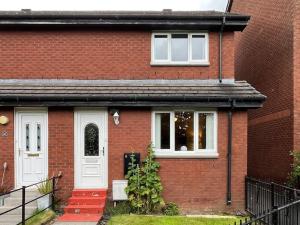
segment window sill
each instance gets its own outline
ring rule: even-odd
[[[193,66],[200,67],[205,67],[210,66],[210,63],[209,62],[199,63],[175,63],[159,62],[150,62],[150,65],[153,66],[167,66],[184,67],[189,67]]]
[[[200,158],[215,159],[219,157],[219,154],[216,152],[189,152],[185,151],[181,152],[160,152],[156,151],[154,154],[156,158]]]

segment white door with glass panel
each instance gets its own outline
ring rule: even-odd
[[[47,177],[48,169],[48,137],[47,110],[39,110],[27,111],[23,111],[16,111],[16,160],[17,186],[28,185],[39,182]]]
[[[99,110],[76,110],[75,115],[75,184],[75,188],[107,188],[107,163],[106,140],[107,131],[106,120],[106,112]]]

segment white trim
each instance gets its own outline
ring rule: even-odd
[[[218,124],[218,116],[216,110],[202,110],[180,109],[172,109],[168,110],[153,110],[151,117],[152,122],[151,123],[151,138],[153,146],[154,146],[155,156],[161,158],[218,158],[219,154],[218,153]],[[175,111],[184,111],[182,110],[189,111],[194,111],[194,151],[175,151],[175,123],[173,122],[175,117]],[[212,113],[214,116],[214,149],[198,149],[198,125],[199,127],[198,119],[198,115],[202,113]],[[170,149],[155,149],[155,113],[170,113]]]
[[[150,65],[155,66],[208,66],[210,65],[209,58],[209,36],[208,32],[200,32],[180,31],[176,31],[171,32],[157,32],[152,33],[151,38],[151,60]],[[171,35],[177,33],[188,34],[188,59],[189,60],[180,62],[181,61],[172,61],[171,58]],[[154,47],[155,40],[154,36],[156,35],[166,35],[168,40],[168,59],[166,60],[156,60],[154,56],[155,54],[155,45]],[[205,37],[205,59],[201,60],[193,60],[192,57],[192,45],[191,43],[193,34],[194,35],[204,35]]]
[[[45,147],[46,145],[45,154],[45,168],[44,166],[45,172],[45,176],[48,176],[49,165],[48,158],[49,157],[48,150],[49,147],[48,142],[49,137],[48,132],[49,129],[48,124],[48,108],[46,107],[15,107],[14,110],[14,184],[15,188],[20,188],[22,185],[20,180],[19,167],[19,153],[18,149],[19,145],[18,141],[20,136],[20,132],[19,128],[20,124],[20,115],[23,113],[31,113],[29,112],[36,113],[45,113],[45,127],[46,125],[45,134]]]
[[[79,145],[78,142],[79,141],[77,137],[78,135],[77,129],[78,123],[78,113],[85,112],[94,112],[92,111],[103,113],[104,115],[104,165],[104,171],[105,169],[104,176],[104,185],[100,187],[103,188],[108,188],[108,113],[107,108],[97,107],[96,109],[95,107],[91,108],[78,107],[74,108],[74,153],[73,151],[74,157],[74,185],[75,189],[77,186],[77,180],[78,182],[76,175],[79,168],[76,162],[78,161],[76,157],[76,153]]]
[[[160,158],[214,158],[212,159],[217,158],[219,157],[219,153],[215,152],[205,151],[193,151],[179,152],[181,151],[173,152],[169,152],[155,151],[155,157]]]

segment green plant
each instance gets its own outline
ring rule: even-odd
[[[166,204],[164,208],[163,206],[163,214],[168,216],[172,216],[179,215],[179,209],[176,203],[170,202]]]
[[[289,186],[296,187],[299,185],[300,171],[300,152],[291,152],[291,156],[293,157],[293,162],[291,166],[291,171],[288,177],[288,181],[287,183]]]
[[[162,186],[160,178],[158,174],[159,167],[160,167],[159,163],[155,161],[154,157],[154,153],[151,145],[149,145],[147,149],[147,155],[142,166],[136,165],[134,155],[131,155],[131,161],[129,165],[129,169],[126,179],[128,179],[128,185],[125,190],[128,196],[128,199],[133,210],[139,214],[148,214],[154,211],[165,204],[162,197]]]
[[[128,201],[123,201],[117,202],[116,206],[113,205],[113,202],[109,201],[106,202],[105,210],[105,214],[111,216],[119,215],[130,214],[131,210],[131,209],[130,205]]]
[[[48,179],[44,181],[38,185],[37,186],[38,190],[40,194],[47,194],[51,192],[52,192],[52,180],[50,180],[47,178]]]

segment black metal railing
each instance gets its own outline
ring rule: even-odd
[[[235,222],[234,225],[238,225],[236,224],[243,225],[300,225],[300,200],[297,200],[293,202],[280,207],[264,212],[263,214],[249,220],[245,218],[244,223],[241,219],[240,222]]]
[[[10,212],[19,208],[21,208],[21,222],[17,223],[18,225],[20,224],[25,225],[26,221],[40,213],[50,208],[54,209],[55,204],[57,203],[55,199],[55,194],[59,189],[57,188],[57,184],[58,180],[63,176],[60,172],[57,176],[53,176],[52,178],[41,181],[27,186],[22,186],[22,188],[16,189],[6,193],[2,194],[0,194],[0,197],[4,195],[9,195],[15,192],[21,191],[22,193],[22,203],[1,213],[0,212],[0,217]],[[26,206],[27,205],[41,198],[48,195],[51,196],[51,200],[49,205],[43,209],[31,216],[26,218],[26,212],[25,214]],[[37,186],[42,183],[47,182],[48,182],[51,181],[52,183],[52,188],[50,192],[41,195],[28,201],[26,201],[26,189],[31,188],[29,187]]]
[[[296,201],[300,198],[300,190],[291,188],[283,185],[278,184],[271,182],[266,182],[255,179],[254,178],[246,177],[245,186],[245,209],[254,217],[262,214],[268,211],[275,209],[276,207],[280,207]]]

